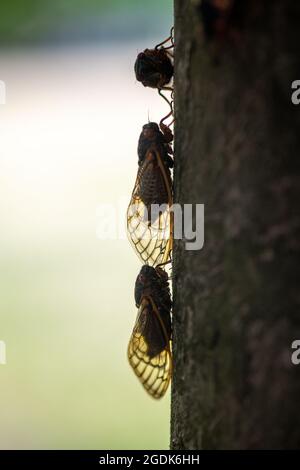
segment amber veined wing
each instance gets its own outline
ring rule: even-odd
[[[170,347],[170,338],[164,325],[163,321],[155,304],[151,297],[144,296],[140,305],[136,322],[128,347],[128,356],[129,362],[146,391],[154,398],[158,399],[164,396],[169,384],[172,373],[172,357]]]
[[[172,205],[172,183],[169,169],[165,165],[158,149],[154,144],[147,152],[143,163],[139,168],[130,203],[127,212],[127,231],[129,239],[139,257],[143,263],[153,266],[167,262],[170,258],[173,240],[173,212],[171,211]],[[153,204],[159,205],[162,210],[156,214],[150,209]]]

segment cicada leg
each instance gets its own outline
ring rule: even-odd
[[[159,88],[158,91],[159,95],[167,102],[170,108],[170,112],[167,115],[167,116],[162,119],[161,122],[164,122],[165,118],[166,120],[171,114],[173,117],[173,100],[170,101],[162,92],[162,90],[165,90],[173,92],[173,89],[170,87],[165,87],[163,88]]]
[[[170,128],[171,123],[168,125],[164,124],[164,122],[162,122],[170,116],[171,113],[169,113],[169,115],[168,115],[160,121],[160,128],[165,138],[165,142],[166,144],[170,144],[173,140],[173,134]]]
[[[168,280],[172,280],[173,278],[173,274],[174,273],[170,274],[166,271],[163,269],[166,265],[171,264],[171,268],[169,269],[172,269],[172,259],[169,259],[168,261],[158,264],[156,267],[157,272],[159,273],[161,277],[163,277]]]
[[[173,118],[173,109],[171,109],[171,110],[166,116],[161,119],[159,126],[163,134],[164,134],[165,140],[166,143],[169,144],[173,141],[173,134],[171,129],[170,128],[174,121],[174,117],[169,124],[165,124],[165,122],[168,118],[172,116]]]
[[[170,31],[171,42],[173,47],[175,46],[174,41],[174,27],[173,25]]]
[[[166,266],[168,264],[172,263],[172,261],[170,258],[168,261],[161,263],[156,266],[156,268],[161,268],[162,266]]]
[[[160,47],[161,47],[165,44],[171,41],[172,44],[172,35],[169,36],[169,37],[160,43],[155,46],[155,50],[156,50]],[[164,47],[163,47],[164,49],[166,48]],[[173,47],[172,45],[171,47]]]
[[[156,51],[159,47],[165,46],[163,45],[167,43],[170,42],[171,42],[171,45],[167,47],[163,47],[163,49],[170,49],[174,47],[174,26],[173,26],[170,31],[170,33],[169,37],[157,45],[155,47]]]

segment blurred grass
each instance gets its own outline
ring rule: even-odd
[[[157,26],[163,22],[172,10],[172,0],[153,0],[149,2],[133,0],[29,0],[13,0],[1,4],[0,27],[0,46],[16,44],[23,45],[45,41],[51,41],[59,39],[76,38],[80,40],[101,37],[106,37],[112,40],[120,37],[129,38],[139,34],[146,35],[155,34],[158,30]]]

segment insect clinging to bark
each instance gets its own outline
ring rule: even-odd
[[[162,397],[165,393],[167,389],[171,378],[172,372],[171,335],[171,299],[168,281],[168,274],[160,267],[154,268],[145,264],[141,269],[135,284],[135,300],[138,311],[136,322],[128,346],[128,360],[134,371],[147,392],[153,397],[157,399]]]
[[[146,87],[156,88],[161,90],[164,89],[172,90],[173,88],[167,87],[173,75],[174,69],[172,60],[173,56],[171,50],[174,46],[173,37],[173,27],[168,38],[159,44],[153,49],[146,49],[142,52],[138,54],[134,67],[136,79]],[[171,42],[171,45],[165,46],[167,42]]]
[[[127,230],[129,238],[135,250],[143,263],[155,266],[169,260],[172,248],[173,230],[173,214],[171,210],[173,202],[172,191],[172,182],[170,170],[173,166],[172,151],[170,144],[173,138],[171,130],[161,120],[160,129],[157,123],[151,122],[144,125],[138,143],[138,171],[127,214]]]

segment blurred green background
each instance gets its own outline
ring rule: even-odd
[[[137,51],[152,45],[167,37],[173,21],[172,1],[28,0],[14,0],[1,5],[0,26],[0,79],[6,82],[6,104],[0,106],[0,340],[6,342],[8,364],[0,366],[0,448],[35,449],[167,449],[169,444],[169,395],[157,403],[147,396],[127,364],[126,348],[136,315],[132,289],[141,264],[126,239],[102,240],[99,236],[101,205],[105,203],[120,207],[118,222],[124,228],[125,205],[129,200],[137,169],[136,146],[141,127],[148,119],[159,120],[166,111],[165,105],[153,90],[145,89],[135,81],[133,66]]]
[[[161,33],[164,27],[168,28],[172,19],[172,0],[151,0],[151,2],[138,0],[32,0],[12,0],[1,5],[0,28],[0,39],[2,44],[29,44],[56,41],[89,41],[101,38],[105,40],[117,41],[139,36],[150,37]]]

